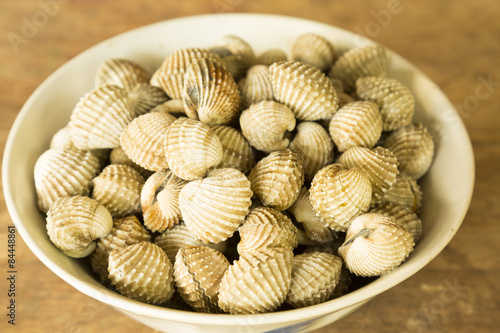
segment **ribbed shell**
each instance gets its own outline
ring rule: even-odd
[[[165,135],[168,128],[176,119],[171,114],[155,112],[142,115],[134,119],[124,130],[121,135],[120,140],[121,147],[130,158],[137,164],[146,169],[153,171],[159,171],[169,168],[165,154]]]
[[[122,217],[136,213],[140,211],[140,194],[144,183],[144,179],[139,172],[130,166],[117,164],[110,164],[102,170],[98,177],[94,178],[92,181],[94,188],[92,194],[92,198],[98,201],[107,208],[114,218]]]
[[[392,131],[409,124],[412,122],[415,106],[415,100],[410,90],[400,82],[392,78],[378,77],[363,77],[356,80],[356,91],[359,97],[363,99],[375,101],[379,105],[382,118],[384,131]]]
[[[321,244],[333,242],[334,238],[334,231],[329,228],[321,219],[312,206],[310,198],[310,192],[307,187],[303,186],[297,199],[294,203],[288,210],[303,227],[307,236],[313,241]]]
[[[332,295],[339,281],[342,265],[342,261],[339,257],[323,252],[313,252],[311,253],[306,253],[294,256],[293,261],[291,280],[291,284],[285,302],[296,308],[304,307],[322,303],[329,299]]]
[[[197,238],[205,242],[219,243],[232,236],[248,214],[251,203],[252,192],[249,181],[244,174],[237,170],[230,168],[224,169],[217,169],[210,172],[207,177],[201,180],[193,181],[184,186],[179,195],[179,204],[183,219],[190,232],[194,234]]]
[[[168,97],[162,88],[156,87],[151,85],[147,83],[140,83],[135,86],[129,93],[129,97],[132,101],[132,103],[138,115],[146,113],[150,111],[155,107],[167,101]]]
[[[158,85],[164,89],[168,96],[172,99],[178,99],[182,98],[182,92],[184,84],[184,80],[185,74],[189,66],[193,61],[204,58],[219,60],[220,58],[206,49],[194,48],[185,48],[176,51],[168,55],[160,67],[153,75],[151,82],[152,85]]]
[[[392,217],[399,223],[406,227],[413,237],[416,244],[420,238],[422,234],[422,222],[418,217],[411,209],[407,207],[401,206],[391,203],[383,203],[368,211],[371,213],[376,213],[381,214]]]
[[[220,284],[224,275],[230,264],[223,254],[211,248],[203,246],[184,246],[177,252],[174,268],[174,277],[177,289],[184,300],[192,307],[199,312],[212,313],[218,313],[222,312],[217,304]]]
[[[344,53],[333,65],[328,75],[330,77],[338,79],[342,81],[346,92],[351,92],[355,91],[357,78],[371,76],[385,77],[387,69],[387,61],[384,47],[376,45],[361,48],[354,48]]]
[[[251,183],[252,190],[254,194],[264,205],[281,211],[285,210],[293,204],[297,198],[301,189],[304,179],[303,161],[299,155],[288,149],[272,153],[258,162],[256,166],[252,169],[248,178]]]
[[[52,205],[47,213],[46,224],[47,232],[52,243],[64,253],[70,257],[81,258],[89,255],[96,247],[95,240],[110,234],[113,224],[112,217],[106,208],[95,200],[84,196],[77,195],[59,199]]]
[[[240,98],[240,94],[238,86],[229,72],[219,63],[211,59],[201,59],[193,61],[186,71],[182,96],[185,110],[189,118],[199,120],[209,125],[227,124],[237,117],[239,112]]]
[[[252,149],[250,145],[241,132],[236,129],[229,126],[219,125],[211,127],[211,128],[220,139],[223,149],[223,154],[221,163],[218,166],[218,168],[234,168],[246,174],[252,169],[255,164],[255,158]]]
[[[181,190],[188,182],[177,177],[169,170],[165,170],[157,172],[147,179],[141,191],[141,204],[144,221],[144,225],[150,230],[154,232],[161,232],[168,228],[171,228],[180,222],[182,218],[181,212],[179,206],[179,194]]]
[[[114,58],[102,62],[98,67],[95,79],[95,86],[112,85],[119,86],[130,92],[137,84],[144,83],[149,83],[151,76],[142,66],[130,60]]]
[[[256,58],[252,47],[245,41],[239,37],[231,35],[225,35],[216,42],[216,46],[210,49],[211,52],[218,55],[222,60],[222,62],[227,69],[235,79],[243,78],[249,67],[255,64]]]
[[[336,112],[338,108],[338,97],[331,81],[316,67],[292,60],[283,62],[276,63],[270,66],[274,97],[276,101],[286,105],[294,112],[295,116],[298,120],[317,120],[328,117]]]
[[[334,145],[329,134],[320,124],[313,122],[302,122],[297,127],[297,133],[293,140],[290,144],[289,148],[300,155],[303,160],[305,179],[313,179],[314,175],[322,168],[327,165],[332,163],[334,159]]]
[[[150,111],[153,112],[159,112],[171,114],[186,114],[182,98],[180,99],[173,99],[165,102],[157,106]]]
[[[268,66],[272,65],[274,63],[288,60],[287,54],[282,50],[280,49],[269,49],[260,54],[257,58],[256,63]]]
[[[92,184],[92,178],[98,174],[100,165],[99,159],[90,151],[62,148],[53,148],[46,151],[37,159],[34,169],[34,179],[38,208],[43,212],[47,212],[52,204],[58,199],[64,197],[74,195],[89,195]]]
[[[76,148],[71,140],[70,131],[69,126],[67,125],[56,132],[52,138],[50,144],[50,148],[65,148],[76,149]]]
[[[110,233],[106,236],[99,239],[98,238],[96,250],[90,256],[92,270],[99,275],[101,283],[104,283],[108,277],[108,257],[112,250],[126,248],[124,247],[144,241],[149,242],[151,237],[149,233],[134,215],[113,220],[113,227]]]
[[[356,101],[353,97],[343,92],[339,92],[341,93],[338,93],[339,101],[339,109],[348,104],[352,102]]]
[[[239,81],[239,87],[241,91],[241,105],[242,109],[247,109],[250,105],[267,100],[273,100],[273,91],[269,67],[264,65],[254,65],[249,69],[245,78]]]
[[[220,287],[218,304],[221,309],[232,314],[253,314],[273,311],[283,303],[290,287],[293,257],[293,253],[290,249],[277,248],[272,250],[256,251],[242,256],[230,266],[223,278]]]
[[[382,147],[378,147],[371,149],[359,147],[353,147],[344,152],[338,161],[347,168],[357,167],[364,171],[370,180],[372,188],[372,198],[371,203],[372,207],[376,203],[380,202],[387,192],[396,181],[396,178],[399,172],[397,167],[398,163],[396,156],[389,150]]]
[[[311,203],[323,222],[336,231],[346,231],[353,219],[359,215],[364,213],[369,210],[372,193],[370,180],[361,169],[354,167],[348,170],[344,168],[341,164],[332,164],[325,167],[318,172],[314,178],[311,185],[310,194]]]
[[[165,152],[169,168],[179,177],[183,179],[190,180],[200,179],[204,177],[210,168],[216,167],[222,161],[223,149],[221,142],[215,133],[211,130],[209,126],[198,121],[182,117],[173,122],[167,131],[165,145]]]
[[[174,293],[173,266],[161,248],[149,242],[141,242],[122,249],[113,250],[110,254],[108,270],[109,272],[109,278],[116,289],[125,296],[132,299],[152,304],[160,304],[165,302],[171,298]]]
[[[411,124],[397,130],[387,137],[383,145],[385,147],[392,151],[398,160],[400,170],[417,179],[421,178],[428,170],[432,163],[434,152],[434,143],[431,135],[425,126],[420,123],[416,124]]]
[[[378,107],[374,102],[368,101],[356,101],[348,104],[342,107],[332,118],[329,127],[329,132],[340,153],[352,147],[362,147],[371,148],[376,144],[380,137],[382,132],[382,119]]]
[[[117,86],[107,85],[95,88],[80,99],[73,111],[69,123],[71,139],[75,146],[80,149],[116,148],[120,145],[119,141],[121,133],[126,126],[138,115],[133,103],[126,90]]]
[[[130,158],[124,151],[121,146],[116,148],[112,149],[110,153],[109,154],[109,164],[122,164],[130,166],[137,170],[143,177],[145,179],[149,178],[153,173],[152,171],[143,168],[134,162]]]
[[[339,249],[339,253],[344,260],[349,271],[355,275],[367,277],[380,275],[389,272],[401,264],[408,256],[413,249],[414,245],[414,239],[409,231],[398,223],[393,218],[380,214],[364,214],[354,220],[348,230],[344,244]]]
[[[171,229],[166,230],[160,235],[155,238],[154,243],[162,248],[165,252],[173,265],[176,255],[180,248],[186,245],[195,246],[207,246],[216,250],[222,253],[226,250],[226,242],[214,243],[204,243],[196,238],[193,234],[189,232],[188,228],[182,222]]]
[[[422,192],[420,187],[415,179],[401,171],[396,177],[396,181],[386,194],[386,195],[382,200],[382,202],[390,202],[401,206],[405,206],[411,209],[414,213],[418,212],[422,204]]]
[[[268,153],[284,149],[288,147],[290,141],[287,137],[287,132],[291,132],[295,128],[296,122],[293,112],[289,108],[282,104],[272,101],[263,101],[250,106],[250,108],[242,112],[239,120],[243,135],[248,140],[251,145],[257,149]]]
[[[258,207],[251,210],[245,219],[244,223],[239,227],[240,241],[237,247],[239,255],[242,255],[267,248],[274,248],[278,247],[293,250],[298,244],[297,229],[289,218],[282,213],[272,208],[264,207]]]
[[[298,37],[294,42],[291,49],[291,56],[293,60],[300,61],[316,67],[323,71],[328,70],[333,63],[336,57],[335,51],[332,45],[328,40],[321,36],[313,33],[308,33]]]

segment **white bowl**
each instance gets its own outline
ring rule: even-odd
[[[377,295],[405,280],[429,263],[450,241],[459,227],[467,211],[473,190],[474,174],[473,154],[469,137],[456,111],[440,89],[416,68],[398,55],[388,50],[388,76],[402,81],[414,94],[416,101],[415,120],[422,122],[429,127],[436,141],[436,153],[432,167],[421,183],[424,195],[421,217],[423,224],[423,235],[411,257],[392,273],[340,298],[307,308],[257,315],[211,315],[174,310],[146,304],[131,300],[111,291],[99,283],[89,269],[79,261],[66,256],[52,245],[46,233],[44,217],[37,209],[35,202],[33,171],[35,161],[48,146],[52,135],[69,121],[70,113],[81,96],[93,87],[93,77],[100,62],[113,57],[129,58],[152,70],[171,52],[182,47],[208,47],[225,34],[237,35],[248,41],[254,48],[257,54],[269,48],[279,48],[288,51],[294,38],[304,33],[315,32],[328,38],[334,45],[361,46],[373,43],[360,36],[331,26],[297,18],[256,14],[220,14],[183,18],[157,23],[116,36],[93,47],[71,60],[54,73],[33,93],[20,112],[10,132],[5,150],[2,174],[6,201],[9,212],[21,236],[37,257],[56,274],[81,292],[110,305],[144,324],[164,332],[296,332],[315,329],[328,324],[350,313]]]

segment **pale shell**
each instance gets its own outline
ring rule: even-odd
[[[274,99],[290,108],[294,112],[295,116],[298,120],[318,120],[332,115],[338,110],[338,97],[331,81],[316,67],[292,60],[290,61],[276,63],[270,66],[270,71],[272,80]]]
[[[260,54],[257,58],[256,63],[259,64],[269,66],[277,62],[289,60],[288,59],[287,55],[283,50],[279,49],[269,49]]]
[[[408,230],[412,235],[416,244],[418,242],[422,234],[422,222],[418,217],[411,209],[407,207],[401,206],[391,203],[383,203],[368,211],[371,213],[376,213],[392,217],[399,223],[408,229]]]
[[[414,247],[414,240],[410,232],[391,217],[379,214],[365,214],[356,218],[351,224],[347,232],[345,243],[339,249],[339,253],[344,260],[349,271],[355,275],[367,277],[376,276],[387,273],[397,267],[407,258]]]
[[[255,164],[255,158],[252,149],[250,145],[241,132],[236,129],[229,126],[217,125],[211,128],[220,139],[223,149],[223,154],[221,163],[218,166],[218,168],[234,168],[246,174],[252,169]]]
[[[314,175],[322,168],[327,165],[332,163],[334,159],[334,145],[329,134],[320,124],[313,122],[302,122],[297,127],[297,133],[292,142],[290,143],[289,148],[293,151],[297,153],[302,157],[305,177],[307,179],[313,179]]]
[[[368,101],[359,101],[350,103],[341,108],[332,118],[329,127],[329,132],[335,144],[341,153],[352,147],[361,147],[372,148],[378,141],[382,132],[382,119],[378,107],[374,102]]]
[[[250,105],[267,100],[273,100],[273,91],[269,67],[262,65],[254,65],[249,69],[245,78],[239,81],[239,87],[241,91],[241,105],[242,109],[247,109]]]
[[[158,112],[172,114],[176,115],[181,114],[186,114],[183,101],[182,99],[173,99],[165,102],[157,106],[150,111],[153,112]]]
[[[371,206],[381,201],[388,191],[396,181],[398,173],[398,162],[396,156],[389,150],[382,147],[378,147],[371,149],[359,147],[353,147],[344,152],[338,161],[347,168],[357,167],[363,171],[364,171],[370,180],[372,188],[372,195]]]
[[[414,213],[418,212],[422,204],[422,192],[420,187],[415,179],[401,171],[396,178],[396,181],[386,194],[386,195],[382,200],[382,202],[390,202],[401,206],[405,206],[411,209]]]
[[[237,117],[239,112],[240,98],[240,94],[238,86],[229,72],[218,62],[211,59],[201,59],[193,61],[186,71],[182,96],[185,110],[189,118],[199,120],[209,125],[227,124]]]
[[[431,135],[425,126],[420,123],[405,126],[397,130],[387,137],[383,145],[385,147],[392,151],[398,160],[400,170],[417,179],[421,178],[428,170],[432,163],[434,152],[434,143]]]
[[[99,173],[100,165],[99,159],[90,151],[79,150],[63,148],[53,148],[46,151],[37,159],[34,169],[34,179],[38,208],[43,212],[47,212],[52,204],[58,199],[64,197],[74,195],[89,195],[92,187],[92,179]]]
[[[230,168],[224,169],[216,169],[210,172],[206,178],[193,181],[184,186],[179,195],[179,204],[183,219],[188,229],[192,233],[199,239],[205,242],[219,243],[232,236],[248,214],[251,203],[252,192],[249,181],[244,174],[237,170]]]
[[[291,132],[295,127],[296,121],[293,113],[289,108],[282,104],[272,101],[265,101],[251,105],[250,108],[242,112],[239,120],[243,135],[248,140],[251,145],[257,149],[268,153],[285,149],[288,147],[290,141],[287,137],[287,132]]]
[[[71,140],[70,129],[68,125],[67,125],[56,132],[52,138],[50,144],[49,148],[62,148],[77,149]]]
[[[252,47],[245,41],[239,37],[231,35],[227,35],[218,40],[215,47],[210,48],[211,52],[216,54],[221,58],[224,65],[234,78],[238,79],[244,76],[248,69],[250,67],[256,63],[256,58]]]
[[[254,194],[264,205],[282,211],[287,209],[294,203],[298,196],[304,181],[304,171],[302,158],[297,154],[288,149],[283,151],[273,152],[258,162],[254,168],[252,169],[248,178],[251,183],[251,187]]]
[[[111,232],[113,224],[112,218],[109,212],[105,207],[95,200],[84,196],[77,195],[59,199],[51,206],[47,213],[47,221],[46,228],[50,239],[55,246],[68,256],[76,258],[81,258],[87,256],[95,250],[96,246],[95,240],[99,238],[107,235]]]
[[[135,163],[148,170],[155,171],[163,170],[169,168],[165,154],[165,135],[168,128],[176,119],[171,114],[154,112],[142,115],[134,119],[123,131],[120,138],[120,143],[123,150]]]
[[[142,66],[130,60],[113,58],[102,62],[98,67],[95,79],[95,86],[112,85],[119,86],[130,92],[137,84],[145,83],[149,83],[151,76]]]
[[[112,149],[110,153],[109,154],[109,164],[123,164],[132,167],[140,173],[143,177],[145,179],[149,178],[153,173],[152,171],[143,168],[134,162],[130,158],[124,151],[121,146],[116,148]]]
[[[184,300],[192,307],[199,312],[214,313],[222,312],[217,304],[220,284],[224,275],[230,264],[223,254],[211,248],[203,246],[184,246],[177,252],[174,268],[174,277],[176,286],[178,291]]]
[[[165,302],[171,298],[174,293],[173,267],[163,250],[156,245],[148,242],[141,242],[129,246],[123,249],[118,249],[114,250],[110,253],[108,271],[111,282],[118,291],[125,296],[132,299],[152,304],[160,304]]]
[[[331,43],[323,37],[317,34],[312,33],[308,33],[298,37],[294,42],[291,49],[291,56],[293,60],[300,61],[316,67],[323,71],[328,70],[333,63],[336,57],[335,51]]]
[[[136,85],[129,93],[129,98],[130,98],[135,109],[137,114],[144,114],[150,111],[155,107],[167,101],[168,98],[165,92],[161,88],[153,86],[147,83],[142,83]]]
[[[415,100],[410,90],[400,82],[392,78],[378,77],[363,77],[356,80],[356,91],[359,97],[363,99],[375,101],[379,105],[382,118],[384,131],[392,131],[409,124],[412,122],[415,106]]]
[[[341,164],[332,164],[320,170],[314,177],[310,190],[310,196],[311,202],[315,210],[324,222],[331,228],[337,231],[346,231],[353,219],[359,215],[364,213],[369,210],[372,194],[370,180],[361,169],[354,167],[348,170],[344,168]]]
[[[274,248],[278,247],[285,248],[292,250],[298,245],[297,229],[289,218],[282,213],[272,208],[266,207],[258,207],[251,210],[245,219],[244,223],[239,227],[239,234],[241,239],[237,247],[239,255],[242,255],[267,248]]]
[[[285,302],[296,308],[304,307],[322,303],[329,299],[332,295],[339,281],[342,265],[342,260],[337,256],[322,252],[313,252],[311,253],[306,253],[294,256],[293,261],[291,280],[291,284]]]
[[[229,267],[224,276],[220,285],[218,305],[223,310],[232,314],[253,314],[273,311],[283,303],[290,287],[293,256],[293,252],[289,249],[277,248],[272,250],[256,251],[243,255]]]
[[[198,121],[182,117],[171,124],[167,131],[165,145],[165,153],[170,170],[179,177],[186,180],[191,180],[200,179],[204,177],[210,168],[216,167],[222,160],[223,154],[223,147],[218,137],[209,126]]]
[[[92,194],[92,198],[98,201],[107,208],[114,218],[122,217],[136,213],[140,211],[140,194],[145,181],[138,171],[131,167],[126,165],[116,164],[110,164],[102,170],[100,174],[92,180],[94,187]]]

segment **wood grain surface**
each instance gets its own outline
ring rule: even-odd
[[[55,70],[67,61],[91,46],[114,35],[154,22],[190,15],[223,12],[247,12],[281,14],[311,19],[363,34],[397,52],[414,64],[439,85],[452,102],[456,105],[472,139],[477,170],[474,196],[463,225],[447,248],[432,262],[411,278],[376,298],[361,309],[341,320],[319,330],[314,333],[408,332],[498,332],[500,325],[500,204],[500,54],[500,6],[497,0],[419,0],[362,0],[340,1],[314,0],[310,1],[288,0],[272,1],[256,0],[162,1],[140,0],[0,0],[0,150],[2,154],[10,128],[21,107],[37,86]],[[3,200],[0,200],[0,332],[75,332],[146,333],[152,330],[79,292],[63,281],[42,264],[18,237],[16,251],[18,266],[17,325],[12,327],[6,323],[7,281],[7,226],[12,224]],[[9,33],[23,34],[22,28],[25,20],[41,19],[39,28],[24,35],[25,39],[14,45],[9,40]],[[44,22],[39,13],[48,2],[57,3],[57,11]],[[488,94],[478,95],[484,79],[495,82]],[[443,294],[451,292],[456,296],[444,298]]]

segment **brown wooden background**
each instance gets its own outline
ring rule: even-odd
[[[500,325],[500,179],[500,7],[498,0],[419,0],[361,0],[339,1],[316,0],[310,1],[288,0],[210,0],[206,1],[152,0],[84,0],[0,0],[0,150],[2,154],[9,130],[20,108],[36,87],[59,66],[94,44],[122,32],[154,22],[189,15],[221,12],[248,12],[282,14],[315,20],[362,33],[397,52],[413,63],[437,83],[459,110],[473,141],[477,169],[475,192],[469,211],[463,225],[450,245],[424,269],[408,280],[380,296],[361,309],[342,320],[314,333],[344,332],[498,332]],[[12,224],[2,199],[0,202],[0,332],[151,332],[151,330],[75,290],[46,268],[30,251],[18,236],[17,242],[18,278],[17,325],[14,329],[6,324],[7,288],[6,274],[7,246],[7,226]],[[58,12],[15,50],[7,38],[9,31],[22,35],[23,19],[32,20],[42,8],[41,3],[58,2]],[[498,83],[488,96],[477,96],[481,78],[489,78]],[[396,3],[403,9],[381,22],[378,14]]]

